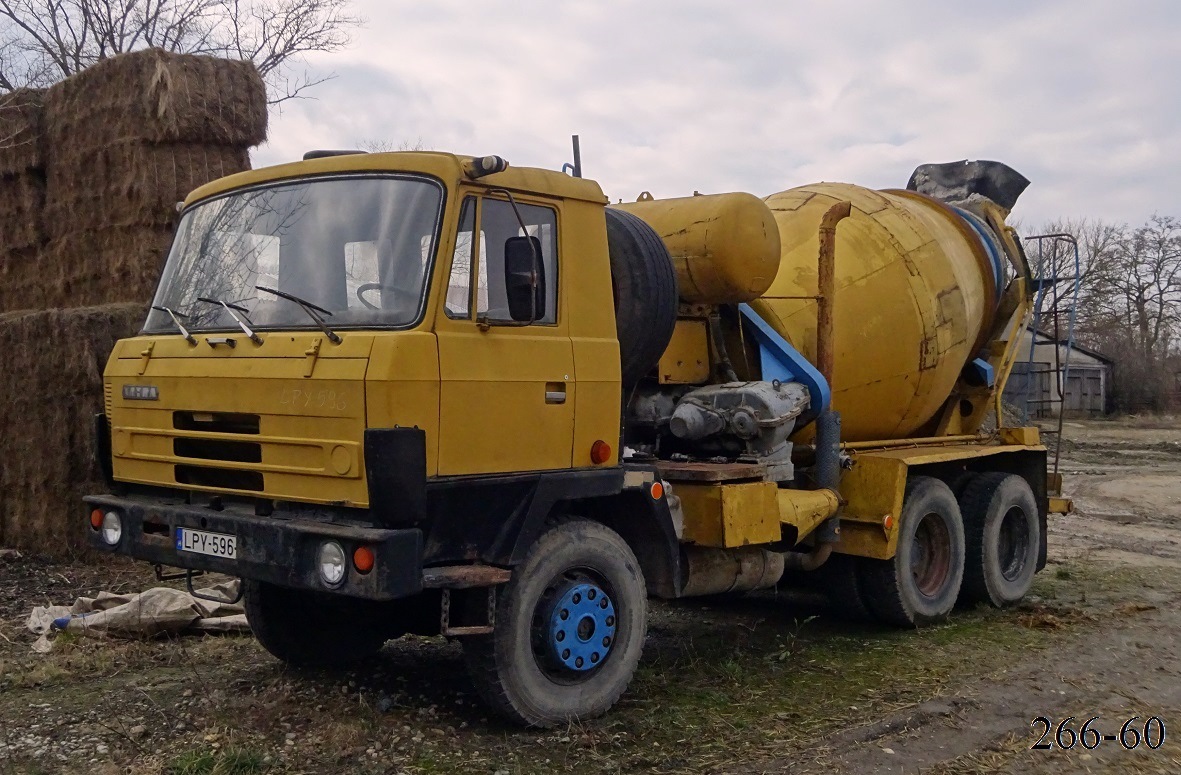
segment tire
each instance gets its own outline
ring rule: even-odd
[[[392,632],[380,604],[333,595],[292,589],[257,581],[244,580],[244,607],[248,622],[257,639],[266,650],[279,659],[294,666],[311,668],[344,666],[364,659],[378,652],[387,639],[403,634]]]
[[[1009,606],[1019,602],[1031,588],[1037,568],[1041,536],[1040,518],[1035,497],[1027,481],[1020,476],[996,472],[978,474],[965,489],[960,501],[965,526],[966,562],[962,595],[967,602],[986,602],[995,607]]]
[[[965,563],[965,539],[963,521],[957,501],[948,485],[932,477],[912,476],[906,487],[895,556],[889,560],[862,559],[857,563],[861,590],[870,613],[881,622],[900,627],[915,627],[944,621],[955,606],[961,588]]]
[[[617,533],[598,523],[575,519],[552,527],[540,536],[499,596],[494,633],[462,639],[469,672],[480,696],[498,714],[519,725],[549,727],[601,715],[612,707],[627,688],[639,661],[646,632],[647,600],[643,575],[633,552]],[[561,612],[573,609],[572,614],[563,620]],[[573,651],[562,644],[574,644]]]
[[[623,387],[631,387],[655,367],[671,339],[677,316],[679,302],[675,271],[666,246],[657,233],[645,222],[629,212],[608,208],[606,212],[606,227],[621,364]]]
[[[853,622],[870,622],[873,618],[860,588],[858,576],[858,565],[862,559],[854,556],[834,553],[822,566],[807,575],[809,587],[823,595],[833,613],[840,617]]]

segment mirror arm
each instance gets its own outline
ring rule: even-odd
[[[511,192],[503,188],[489,189],[488,193],[504,194],[508,200],[524,236],[529,237],[528,231],[516,202]],[[540,259],[535,245],[530,241],[531,252],[533,256],[533,272],[534,288],[536,288],[539,273]],[[531,296],[531,316],[529,322],[519,321],[512,322],[526,325],[531,325],[537,322],[536,291]]]

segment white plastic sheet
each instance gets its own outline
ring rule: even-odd
[[[33,647],[35,651],[45,653],[52,649],[51,635],[59,630],[84,635],[108,635],[127,638],[148,638],[189,633],[250,633],[242,605],[229,603],[238,595],[238,579],[196,591],[219,601],[207,600],[176,589],[164,587],[152,588],[141,593],[120,595],[102,592],[95,598],[78,598],[72,606],[35,607],[27,620],[28,629],[41,636]]]

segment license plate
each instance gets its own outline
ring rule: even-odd
[[[236,536],[232,535],[182,528],[177,528],[176,549],[180,551],[200,554],[223,558],[236,559]]]

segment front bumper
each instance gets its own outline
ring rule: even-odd
[[[228,508],[221,510],[170,502],[162,498],[96,495],[83,498],[89,509],[117,510],[124,526],[119,543],[112,547],[102,540],[100,531],[88,529],[90,544],[97,549],[167,566],[220,573],[294,588],[333,593],[373,600],[388,600],[414,595],[422,590],[423,535],[419,529],[377,529],[277,515],[262,517]],[[348,561],[346,578],[337,587],[328,587],[319,577],[316,555],[321,542],[331,539],[338,541],[350,559],[357,546],[370,546],[376,558],[373,570],[361,574]],[[176,529],[183,527],[237,536],[237,559],[220,558],[178,550]]]

